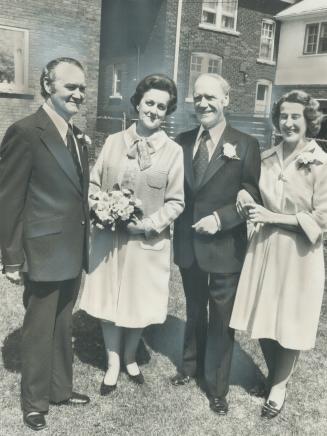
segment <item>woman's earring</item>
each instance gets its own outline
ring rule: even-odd
[[[136,108],[137,112],[139,112],[139,105],[137,105]]]

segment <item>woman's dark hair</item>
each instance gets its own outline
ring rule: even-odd
[[[155,89],[168,92],[170,97],[167,108],[167,116],[174,112],[177,106],[177,89],[174,81],[167,76],[163,74],[151,74],[142,79],[137,86],[135,92],[130,100],[135,110],[137,111],[137,107],[139,104],[145,93],[151,89]]]
[[[55,79],[55,70],[58,65],[62,63],[66,63],[74,65],[84,72],[84,68],[80,62],[73,58],[65,57],[61,57],[50,61],[43,69],[40,78],[41,95],[46,99],[49,95],[49,93],[45,88],[44,84],[45,82],[49,85],[51,86]]]
[[[319,102],[315,99],[305,92],[300,90],[293,90],[288,93],[284,94],[274,105],[272,111],[272,121],[275,128],[279,131],[280,110],[281,106],[284,102],[297,103],[301,104],[305,107],[303,113],[307,124],[307,130],[306,135],[310,137],[318,134],[320,129],[323,115],[319,110]]]

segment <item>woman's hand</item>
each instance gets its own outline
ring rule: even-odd
[[[128,223],[126,227],[129,234],[131,235],[135,235],[144,234],[145,232],[145,227],[142,221],[138,219],[136,219]]]
[[[244,189],[243,189],[238,192],[236,203],[236,208],[239,215],[244,219],[248,219],[248,208],[244,206],[251,204],[255,204],[255,202],[252,196]]]
[[[253,223],[261,223],[263,224],[274,223],[274,219],[275,213],[274,213],[262,206],[258,204],[254,203],[248,203],[243,206],[247,209],[247,211],[248,219]]]

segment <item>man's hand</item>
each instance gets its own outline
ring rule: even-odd
[[[216,233],[219,229],[219,227],[216,219],[214,215],[210,215],[205,217],[204,217],[197,222],[193,225],[192,226],[197,233],[207,235],[212,235]]]
[[[141,220],[137,219],[127,224],[127,230],[130,235],[136,235],[143,234],[145,233],[145,229],[144,225]]]
[[[23,278],[22,274],[20,270],[15,270],[17,271],[7,271],[5,274],[7,279],[12,283],[18,285],[22,285],[23,283]]]
[[[244,189],[243,189],[238,192],[236,203],[236,208],[238,213],[243,219],[247,219],[249,218],[248,213],[248,208],[244,206],[255,203],[255,201],[251,195]]]

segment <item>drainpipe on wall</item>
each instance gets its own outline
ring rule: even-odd
[[[179,55],[180,39],[181,20],[182,16],[182,8],[183,0],[178,0],[178,9],[177,13],[176,32],[175,45],[174,64],[173,75],[173,79],[177,84],[178,72]]]

